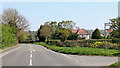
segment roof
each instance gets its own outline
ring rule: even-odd
[[[79,35],[88,35],[88,31],[87,33],[84,29],[79,29],[79,31],[77,30],[72,30],[72,33],[77,33]]]
[[[112,32],[112,29],[106,29],[107,32]]]

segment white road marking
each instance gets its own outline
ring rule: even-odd
[[[32,51],[31,52],[32,54]]]
[[[32,58],[32,54],[30,54],[31,59]]]
[[[33,48],[32,51],[35,51]]]
[[[107,65],[108,66],[115,63],[115,62],[113,62]],[[116,61],[117,62],[117,61]]]
[[[28,49],[31,51],[36,51],[33,49]]]
[[[30,66],[32,66],[32,59],[30,59]]]
[[[60,54],[68,58],[72,58],[64,54]]]
[[[80,61],[79,61],[68,56],[64,54],[60,54],[62,55],[73,60],[77,62],[80,62]],[[86,62],[82,60],[81,61],[82,62]]]

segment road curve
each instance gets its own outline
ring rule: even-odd
[[[85,56],[71,55],[59,53],[52,51],[40,45],[30,44],[20,44],[20,47],[8,52],[3,54],[2,57],[2,66],[107,66],[113,63],[118,61],[118,57],[112,57],[96,56]]]

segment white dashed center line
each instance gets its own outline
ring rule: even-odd
[[[32,59],[30,59],[30,66],[32,66]]]
[[[30,46],[30,66],[32,66],[32,50],[33,52],[32,46]],[[34,51],[35,51],[35,50],[34,49]]]
[[[32,54],[30,54],[31,59],[32,58]]]

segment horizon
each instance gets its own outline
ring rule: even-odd
[[[76,23],[76,25],[82,29],[82,28],[88,30],[95,30],[97,28],[101,30],[104,30],[104,23],[109,22],[109,19],[114,18],[116,18],[118,15],[118,3],[116,2],[2,2],[2,9],[4,10],[8,8],[13,8],[15,9],[29,21],[30,25],[30,30],[35,31],[39,29],[37,28],[39,28],[41,24],[43,24],[48,21],[55,21],[59,22],[65,20],[63,21],[70,20],[71,20]]]

